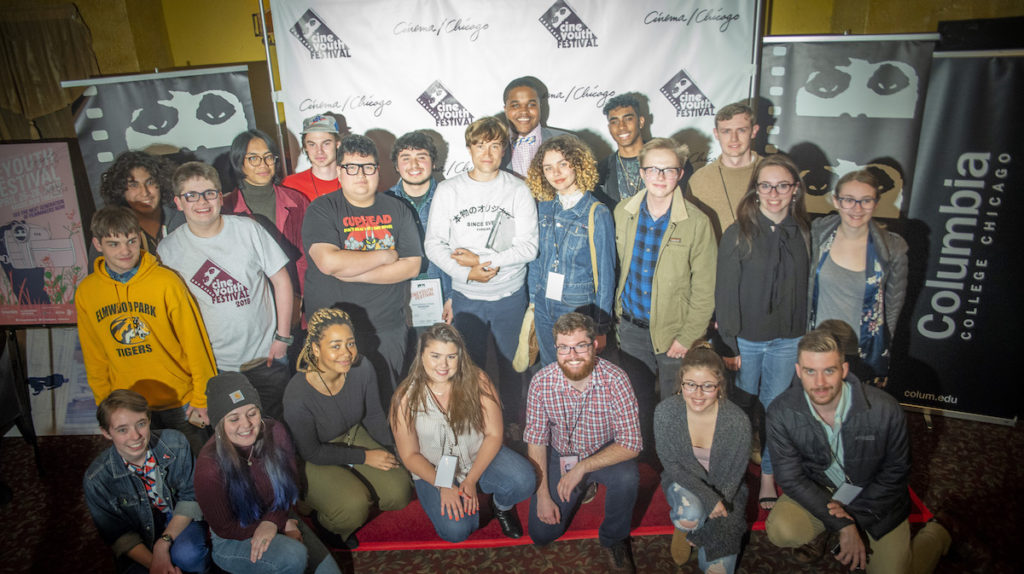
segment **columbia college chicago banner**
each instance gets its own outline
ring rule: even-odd
[[[1024,54],[1005,56],[937,53],[933,63],[917,163],[917,174],[907,216],[922,228],[919,242],[910,236],[912,254],[927,255],[927,261],[911,261],[911,288],[919,291],[910,305],[909,361],[902,362],[905,372],[891,378],[889,390],[903,403],[1008,419],[1021,413],[1020,380],[1015,374],[1019,364],[1022,272],[1020,262],[1022,205],[1019,197],[1024,179],[1024,139],[1019,132],[1024,120],[1020,97],[1024,90]]]
[[[303,118],[322,112],[342,113],[353,133],[367,133],[380,143],[415,129],[435,130],[450,146],[442,169],[446,178],[469,169],[463,130],[473,120],[503,111],[502,90],[511,79],[528,75],[537,77],[548,86],[550,111],[545,124],[577,133],[602,157],[614,149],[601,108],[612,95],[636,91],[648,97],[654,136],[679,136],[698,155],[719,153],[711,135],[714,114],[721,106],[749,96],[757,3],[737,0],[607,2],[598,0],[523,0],[514,2],[361,0],[299,1],[271,0],[287,127],[297,141]]]
[[[835,181],[848,172],[870,165],[885,174],[886,185],[874,216],[884,218],[898,218],[905,202],[905,192],[911,188],[918,133],[920,128],[933,43],[928,41],[858,40],[831,38],[827,40],[766,38],[762,56],[761,96],[771,111],[768,141],[776,148],[791,155],[801,170],[808,189],[807,206],[812,213],[827,213],[833,209],[828,197]]]

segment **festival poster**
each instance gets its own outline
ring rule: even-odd
[[[87,253],[82,231],[81,211],[78,201],[69,147],[66,142],[0,144],[0,266],[2,273],[0,280],[0,324],[15,325],[73,324],[75,320],[74,295],[78,285],[87,273]]]

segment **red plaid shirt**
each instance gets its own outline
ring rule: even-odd
[[[561,454],[576,454],[583,458],[592,455],[611,441],[634,452],[641,451],[643,444],[639,427],[637,402],[628,377],[620,368],[598,356],[589,386],[582,393],[573,388],[556,362],[545,367],[534,376],[530,384],[527,407],[527,421],[523,439],[528,444],[551,446]]]

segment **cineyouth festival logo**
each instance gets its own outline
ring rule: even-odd
[[[292,27],[290,31],[304,46],[310,53],[311,59],[330,59],[351,57],[348,46],[333,32],[313,10],[308,9]]]
[[[434,118],[438,127],[468,125],[473,122],[473,117],[470,113],[451,93],[438,79],[432,83],[416,100]]]
[[[666,97],[676,110],[678,117],[689,117],[712,116],[716,113],[710,99],[706,97],[696,84],[692,80],[683,68],[677,73],[659,90]]]
[[[557,40],[557,48],[597,47],[597,39],[593,32],[583,22],[575,11],[563,0],[557,0],[539,19],[553,36]]]

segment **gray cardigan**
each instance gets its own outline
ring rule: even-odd
[[[709,471],[705,471],[694,455],[688,429],[686,405],[682,395],[675,395],[659,403],[655,412],[655,438],[657,453],[664,468],[661,474],[663,489],[667,490],[675,482],[695,494],[700,500],[706,512],[710,513],[719,501],[724,501],[729,516],[707,520],[698,530],[688,534],[688,539],[699,547],[703,547],[709,561],[739,553],[742,539],[749,527],[745,517],[748,490],[744,480],[750,452],[751,428],[747,415],[738,407],[726,399],[719,399],[719,410],[711,447]]]

